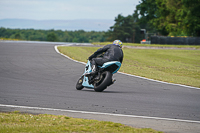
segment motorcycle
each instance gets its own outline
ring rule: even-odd
[[[85,74],[92,72],[92,66],[90,61],[89,59],[85,67],[85,71],[82,76],[81,76],[77,82],[76,87],[77,90],[81,90],[85,87],[86,88],[93,89],[97,92],[101,92],[105,90],[108,86],[112,85],[116,80],[114,79],[112,79],[113,74],[114,74],[120,69],[121,65],[122,64],[118,61],[112,61],[104,63],[102,66],[98,66],[97,72],[95,74],[87,75]]]

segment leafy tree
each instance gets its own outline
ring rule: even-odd
[[[170,34],[168,35],[172,35],[185,34],[180,32],[182,32],[181,28],[182,24],[182,18],[181,20],[179,12],[181,12],[181,9],[182,5],[181,0],[156,0],[156,2],[158,9],[156,12],[156,18],[152,19],[151,22],[158,30],[162,30],[163,28],[164,27],[167,31]]]
[[[125,17],[120,14],[115,18],[115,22],[114,26],[110,27],[110,31],[109,29],[107,33],[106,32],[107,39],[108,41],[112,41],[116,39],[119,39],[124,42],[132,42],[134,39],[135,25],[134,21],[133,16],[129,15],[130,16]]]
[[[135,14],[139,16],[139,20],[138,22],[139,24],[143,24],[145,25],[149,23],[149,21],[155,18],[156,18],[155,13],[156,12],[158,8],[156,4],[155,0],[141,0],[139,5],[136,6]],[[144,28],[143,26],[142,28]]]
[[[51,32],[47,34],[47,41],[51,41],[54,42],[58,40],[56,34],[53,32]]]
[[[138,26],[142,29],[146,29],[148,33],[149,32],[152,33],[156,33],[157,31],[161,33],[163,35],[168,35],[168,33],[165,28],[165,26],[163,26],[160,28],[158,28],[156,27],[158,23],[157,24],[157,20],[155,23],[155,19],[158,18],[159,18],[159,16],[157,12],[158,11],[158,7],[156,1],[154,0],[142,0],[139,2],[141,3],[137,5],[133,15],[136,21]]]
[[[20,33],[16,33],[15,35],[15,39],[21,39],[21,34]]]
[[[180,11],[180,14],[183,19],[183,28],[185,32],[189,35],[198,36],[200,36],[200,0],[181,0],[183,4],[183,8],[181,13]]]
[[[139,28],[144,28],[151,32],[160,31],[158,32],[162,34],[160,35],[179,36],[200,36],[200,0],[141,0],[139,5],[136,6],[136,9],[133,15],[136,19],[137,24],[141,27]]]
[[[169,34],[169,36],[200,36],[200,10],[199,12],[200,4],[200,0],[156,0],[156,2],[158,9],[156,12],[156,15],[157,17],[151,20],[151,22],[156,28],[161,30],[164,27],[167,31]]]

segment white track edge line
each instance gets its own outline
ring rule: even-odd
[[[87,63],[83,62],[77,61],[73,59],[68,56],[61,53],[59,51],[57,48],[57,46],[72,46],[73,44],[69,45],[55,45],[54,48],[57,53],[75,62],[80,63],[85,65]]]
[[[91,112],[85,111],[69,110],[62,109],[46,108],[36,107],[22,106],[12,105],[8,105],[0,104],[0,107],[5,107],[16,108],[29,109],[40,110],[55,111],[67,112],[74,113],[90,114],[101,115],[114,116],[121,117],[136,118],[149,119],[160,120],[173,121],[180,122],[195,123],[199,123],[200,125],[200,121],[184,120],[180,119],[164,118],[157,117],[141,116],[132,115],[118,114],[107,113],[97,112]]]
[[[166,84],[178,86],[184,87],[192,89],[200,90],[200,88],[190,86],[178,84],[170,83],[162,81],[151,79],[139,76],[134,75],[121,72],[116,72],[118,73],[133,77],[134,77],[147,80],[156,82]],[[71,46],[74,44],[69,45],[71,44],[67,45],[55,45],[54,47],[56,52],[69,59],[75,62],[80,63],[85,65],[86,63],[78,61],[73,59],[68,56],[61,53],[59,51],[57,48],[59,46]]]

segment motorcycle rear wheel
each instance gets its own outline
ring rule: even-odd
[[[94,82],[94,90],[97,92],[101,92],[107,88],[107,86],[111,84],[112,80],[112,76],[111,72],[107,71],[103,72],[100,76],[100,79]]]
[[[83,80],[83,76],[80,78],[79,78],[78,82],[77,80],[76,88],[77,90],[81,90],[85,87],[82,86]]]

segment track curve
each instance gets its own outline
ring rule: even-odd
[[[200,90],[156,82],[120,74],[115,75],[117,82],[101,93],[97,93],[92,90],[86,89],[79,91],[75,90],[75,85],[79,77],[84,71],[84,65],[70,60],[56,53],[54,49],[54,45],[60,45],[62,44],[50,43],[18,42],[0,41],[0,104],[13,105],[27,106],[49,108],[53,108],[73,110],[110,113],[156,117],[200,121]]]

